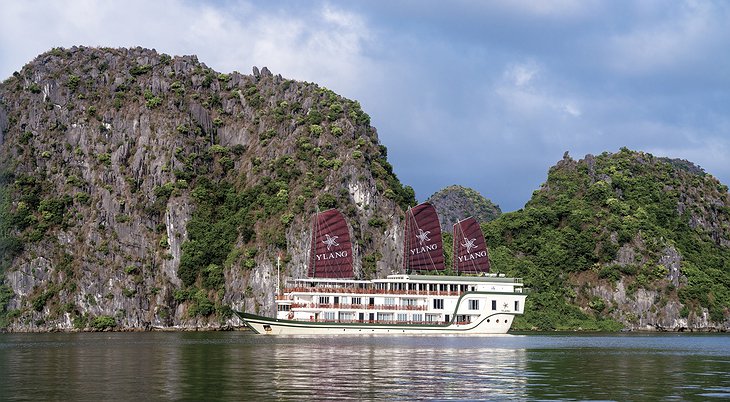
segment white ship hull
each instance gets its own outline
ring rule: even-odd
[[[506,334],[510,328],[513,317],[511,314],[498,314],[490,316],[490,322],[485,318],[480,322],[465,324],[394,324],[360,323],[305,322],[299,321],[268,318],[251,314],[239,313],[240,317],[252,331],[258,334],[273,335],[357,335],[380,334],[403,335],[437,335],[460,334],[480,335],[501,334]]]

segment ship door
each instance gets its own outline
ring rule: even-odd
[[[369,320],[370,322],[374,322],[375,320],[375,314],[373,313],[369,313]]]
[[[449,322],[450,321],[450,317],[449,315],[445,315],[445,322]]]
[[[372,306],[376,303],[374,303],[374,298],[372,297],[370,298],[369,299],[369,305]]]

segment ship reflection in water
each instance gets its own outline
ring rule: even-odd
[[[730,338],[726,335],[631,334],[599,335],[573,334],[510,336],[365,336],[277,337],[259,336],[246,332],[170,333],[0,334],[0,400],[352,400],[389,399],[412,400],[701,400],[730,397]]]
[[[276,345],[272,361],[276,367],[260,367],[266,374],[261,373],[254,381],[265,381],[268,375],[275,374],[276,394],[270,396],[286,399],[290,398],[311,397],[326,399],[413,399],[487,398],[491,395],[504,398],[525,396],[526,379],[524,375],[526,368],[525,350],[492,349],[483,347],[494,337],[473,338],[475,347],[464,349],[460,347],[467,339],[463,337],[418,338],[414,337],[402,339],[363,339],[353,338],[343,343],[339,338],[328,339],[320,345],[309,348],[291,347],[294,345]]]

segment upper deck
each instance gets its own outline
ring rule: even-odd
[[[298,292],[311,293],[373,294],[403,294],[408,295],[415,294],[432,295],[430,294],[457,295],[469,291],[485,291],[515,293],[522,293],[523,282],[521,278],[510,278],[494,274],[481,276],[453,276],[431,275],[415,275],[399,274],[389,276],[383,279],[363,280],[323,278],[301,278],[288,280],[284,293],[294,293]]]

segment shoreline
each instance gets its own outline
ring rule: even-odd
[[[61,329],[57,328],[41,330],[42,329],[16,330],[0,329],[0,334],[33,333],[43,334],[46,333],[76,333],[123,332],[227,332],[231,331],[252,332],[249,328],[244,325],[238,326],[227,325],[219,327],[151,327],[141,328],[137,327],[121,328],[108,328],[103,330],[85,329]],[[730,328],[704,327],[706,328],[652,328],[634,329],[624,329],[617,331],[603,331],[576,329],[550,330],[510,330],[507,334],[512,335],[565,334],[576,334],[580,333],[585,334],[626,334],[630,333],[639,334],[651,334],[668,333],[687,334],[730,333]]]

